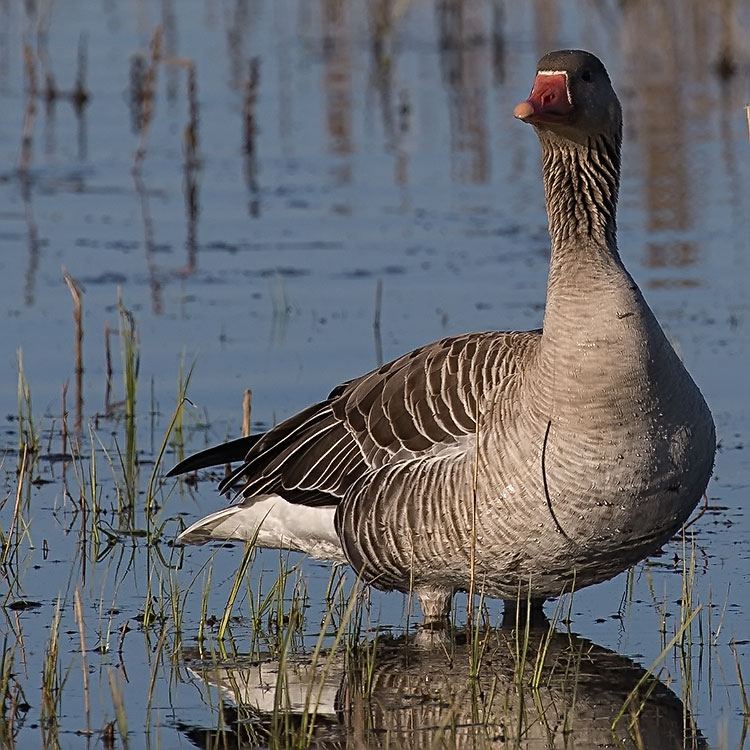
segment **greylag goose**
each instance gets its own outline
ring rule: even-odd
[[[516,107],[514,117],[533,126],[541,144],[551,253],[543,329],[525,332],[482,332],[454,336],[429,344],[335,388],[330,395],[261,435],[246,437],[200,452],[175,466],[170,475],[235,461],[243,462],[219,484],[219,492],[236,491],[239,502],[197,521],[178,536],[179,543],[256,539],[259,546],[296,549],[316,557],[349,563],[369,583],[381,589],[416,593],[426,621],[440,621],[449,613],[454,592],[472,590],[511,602],[528,597],[535,605],[564,591],[604,581],[659,550],[679,529],[702,497],[713,469],[716,430],[708,407],[622,262],[616,244],[616,221],[622,126],[621,108],[604,65],[587,51],[567,50],[549,53],[540,59],[531,95]]]

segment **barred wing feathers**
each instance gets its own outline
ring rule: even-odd
[[[476,416],[482,409],[483,402],[513,370],[514,356],[539,342],[540,331],[517,333],[492,332],[468,334],[447,338],[413,351],[369,373],[337,386],[325,401],[316,403],[253,439],[241,465],[220,484],[220,491],[233,490],[244,498],[275,493],[290,502],[313,506],[336,505],[354,482],[367,472],[395,461],[436,455],[457,445],[460,438],[474,433]],[[222,454],[221,446],[205,451],[217,465],[235,459],[240,441],[231,441],[232,458]],[[169,473],[181,473],[182,463]]]

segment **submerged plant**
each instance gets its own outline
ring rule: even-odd
[[[17,388],[18,394],[18,442],[19,454],[25,448],[28,452],[34,454],[39,451],[40,439],[40,427],[34,423],[32,406],[31,391],[24,372],[22,351],[20,347],[17,353],[18,375],[18,384]]]
[[[59,661],[59,633],[61,614],[61,603],[58,598],[54,614],[49,638],[46,648],[42,675],[41,698],[41,724],[45,747],[53,747],[57,745],[57,738],[59,731],[59,721],[58,717],[65,680],[62,673]]]
[[[0,747],[14,748],[17,734],[20,728],[21,720],[30,706],[25,699],[24,692],[15,675],[15,658],[18,641],[10,646],[7,634],[4,639],[2,651],[0,655]]]
[[[121,464],[126,490],[126,497],[128,505],[132,506],[135,499],[138,472],[136,444],[136,406],[137,388],[140,365],[140,349],[137,325],[132,314],[125,306],[120,295],[118,299],[119,321],[119,336],[122,362],[125,398],[124,402],[126,447],[124,456],[120,455]]]

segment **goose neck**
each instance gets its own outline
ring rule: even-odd
[[[571,250],[578,250],[583,247],[596,247],[616,254],[616,211],[620,172],[620,137],[590,136],[580,143],[557,137],[549,133],[539,133],[542,146],[544,183],[552,246],[553,262]]]

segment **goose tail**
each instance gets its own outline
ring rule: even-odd
[[[222,541],[253,542],[259,547],[295,550],[305,553],[316,559],[340,562],[345,562],[344,552],[334,526],[335,506],[324,506],[310,507],[290,503],[278,495],[266,495],[248,499],[241,503],[223,508],[197,521],[183,531],[177,538],[178,544],[203,544],[210,541]]]
[[[166,476],[170,477],[209,467],[240,461],[244,461],[249,451],[264,434],[263,433],[255,435],[242,437],[204,450],[190,456],[179,462],[167,472]]]

